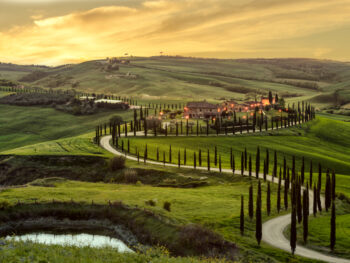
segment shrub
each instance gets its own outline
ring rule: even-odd
[[[163,205],[163,208],[168,211],[170,212],[171,210],[171,203],[167,201],[165,201]]]
[[[137,171],[133,169],[128,169],[123,172],[123,180],[125,183],[129,183],[134,184],[138,181],[138,178]]]
[[[111,171],[115,171],[125,168],[125,158],[121,156],[116,156],[118,157],[114,157],[111,159],[110,160],[109,166]]]
[[[146,203],[144,204],[151,206],[156,206],[156,201],[152,200],[148,200],[144,202]]]
[[[2,201],[0,201],[0,210],[4,210],[8,208],[9,206],[10,208],[10,203],[8,201],[4,200]]]

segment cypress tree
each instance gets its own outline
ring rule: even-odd
[[[260,164],[260,150],[258,145],[257,149],[256,160],[256,178],[259,178]]]
[[[296,224],[296,210],[295,205],[292,205],[291,222],[290,239],[290,243],[292,254],[294,255],[295,250],[296,246],[297,237]]]
[[[210,153],[208,148],[207,155],[207,168],[209,172],[210,170]]]
[[[170,144],[169,151],[169,163],[173,162],[172,161],[172,151],[171,146]]]
[[[186,165],[187,161],[187,151],[185,147],[184,152],[184,165]]]
[[[194,169],[196,169],[196,152],[192,153],[195,155],[193,157]]]
[[[263,171],[263,178],[265,182],[266,180],[266,176],[267,176],[266,172],[267,168],[267,163],[265,158],[264,162]]]
[[[330,242],[330,247],[333,252],[336,242],[336,218],[335,203],[336,202],[332,201],[331,216],[331,225]]]
[[[240,230],[242,236],[244,233],[244,198],[242,194],[241,197],[241,206],[240,221]]]
[[[313,184],[313,170],[312,159],[310,162],[310,170],[309,174],[310,172],[309,176],[309,180],[310,188],[312,188]]]
[[[271,198],[270,194],[271,196],[270,182],[268,182],[267,189],[266,206],[267,204],[267,214],[269,217],[271,210]]]
[[[242,151],[241,156],[241,174],[243,177],[244,173],[244,154]]]
[[[327,169],[326,177],[325,194],[325,209],[328,213],[328,208],[330,208],[331,204],[332,195],[331,190],[331,182],[330,178],[329,169]]]
[[[249,188],[249,215],[250,219],[252,219],[254,215],[254,210],[253,205],[254,207],[253,200],[253,185],[251,184]]]
[[[301,184],[304,185],[304,168],[305,170],[304,156],[302,158],[301,173]]]
[[[261,184],[259,179],[258,186],[258,191],[256,203],[256,240],[257,240],[259,247],[262,237],[262,223],[261,206]]]
[[[280,169],[278,184],[277,197],[277,210],[279,214],[281,207],[281,187],[282,175],[281,166]]]
[[[284,186],[284,205],[286,211],[288,208],[288,197],[289,181],[288,174],[287,174]]]
[[[277,177],[277,152],[275,149],[274,154],[274,161],[273,172],[273,176],[272,180],[274,177]]]
[[[247,150],[245,146],[244,155],[244,167],[246,171],[248,167],[248,161]]]
[[[292,161],[292,181],[294,181],[296,173],[295,160],[295,156],[293,156]]]
[[[219,172],[221,173],[222,172],[221,159],[221,153],[219,156]]]
[[[252,162],[251,153],[249,156],[249,177],[253,176],[252,175]]]
[[[231,170],[233,168],[232,161],[233,157],[232,146],[230,149],[230,164]]]
[[[266,150],[266,174],[269,174],[269,151],[267,147]]]
[[[302,213],[302,206],[301,189],[301,183],[299,179],[298,180],[296,184],[296,189],[297,193],[296,191],[297,213],[297,217],[298,223],[301,223],[303,214]]]
[[[316,185],[314,185],[313,190],[313,213],[314,217],[316,217],[317,211],[317,192]]]
[[[308,194],[308,190],[306,189],[304,189],[303,194],[303,239],[305,244],[307,243],[308,233],[308,226],[309,204],[308,206],[309,201]]]
[[[199,163],[200,168],[202,165],[202,158],[201,149],[199,149],[198,157]]]

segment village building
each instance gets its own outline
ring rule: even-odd
[[[210,118],[215,117],[220,113],[221,109],[216,105],[209,103],[208,102],[204,100],[205,101],[195,102],[188,102],[184,109],[184,117],[187,118]]]

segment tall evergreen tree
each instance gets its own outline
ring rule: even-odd
[[[184,165],[186,165],[187,161],[187,150],[185,147],[184,152]]]
[[[169,163],[172,163],[172,149],[170,144],[169,149]]]
[[[295,205],[292,205],[291,222],[290,239],[290,243],[292,254],[294,255],[295,250],[296,246],[297,237],[296,222],[296,209]]]
[[[258,145],[257,149],[256,160],[256,178],[259,178],[260,164],[260,150]]]
[[[201,149],[199,149],[198,158],[199,163],[198,163],[201,168],[202,165],[202,158]]]
[[[308,190],[306,189],[304,189],[303,194],[303,239],[305,244],[307,243],[308,233],[308,225],[309,205]]]
[[[329,169],[327,169],[326,177],[325,194],[325,210],[328,212],[329,207],[330,209],[332,196],[331,189],[331,181],[329,171]]]
[[[244,167],[246,171],[248,167],[248,158],[247,153],[247,149],[245,146],[244,155]]]
[[[301,223],[303,214],[302,213],[302,206],[301,189],[301,183],[299,179],[298,180],[296,184],[296,201],[297,215],[298,223]]]
[[[214,165],[217,166],[217,146],[215,146],[214,151]]]
[[[230,164],[231,170],[233,168],[232,163],[233,155],[233,151],[231,146],[230,151]]]
[[[309,184],[311,189],[312,189],[313,183],[313,169],[312,160],[310,161],[310,165],[309,180]]]
[[[240,229],[241,235],[244,235],[244,198],[242,194],[241,196],[241,206],[240,221]]]
[[[222,167],[221,164],[222,166],[221,161],[221,154],[219,154],[219,170],[220,174],[222,171]]]
[[[330,242],[330,247],[333,252],[336,242],[336,210],[335,203],[336,202],[332,201],[331,219],[331,225]]]
[[[275,149],[274,154],[274,159],[273,174],[273,178],[276,177],[277,177],[277,152]]]
[[[304,179],[305,165],[304,156],[302,157],[301,172],[301,184],[304,185]]]
[[[263,171],[263,178],[265,182],[267,178],[267,171],[266,173],[267,167],[267,162],[265,158],[264,162]]]
[[[317,189],[315,184],[314,183],[313,192],[313,213],[314,217],[316,217],[317,211]]]
[[[282,175],[281,166],[280,169],[278,183],[277,198],[277,209],[278,213],[280,212],[281,208],[281,187]]]
[[[232,158],[232,171],[234,175],[235,172],[235,158],[233,153]]]
[[[257,240],[259,247],[262,237],[262,222],[261,205],[261,184],[259,179],[258,186],[258,191],[256,205],[256,240]]]
[[[193,156],[194,169],[196,169],[196,163],[197,165],[196,156],[196,152],[193,152],[194,155]]]
[[[249,208],[248,206],[249,210],[249,215],[250,219],[252,219],[254,215],[254,206],[253,199],[254,201],[253,196],[253,185],[251,184],[249,188]]]
[[[181,159],[180,150],[178,150],[178,165],[179,169],[181,165]]]
[[[269,151],[267,147],[266,150],[266,174],[269,174]]]
[[[253,176],[252,175],[252,162],[251,153],[249,156],[249,177]]]

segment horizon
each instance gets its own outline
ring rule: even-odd
[[[225,59],[276,58],[299,58],[324,59],[345,62],[350,60],[350,52],[347,47],[350,40],[350,0],[322,1],[286,1],[264,0],[260,1],[242,0],[233,2],[226,0],[219,1],[189,0],[133,0],[129,1],[115,0],[74,0],[70,1],[62,0],[0,0],[0,60],[7,63],[44,65],[55,66],[65,64],[74,64],[107,57],[119,57],[126,54],[141,57],[150,57],[162,54],[172,56]]]

